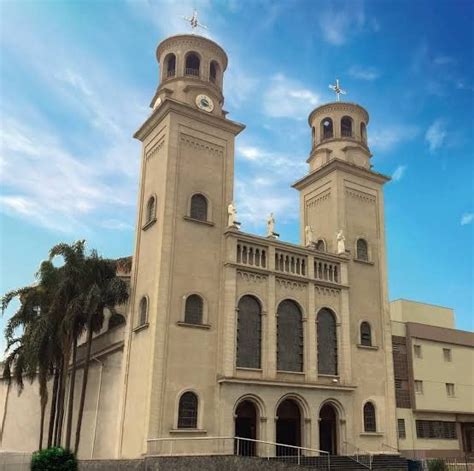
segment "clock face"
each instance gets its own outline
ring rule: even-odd
[[[196,103],[197,107],[205,111],[210,112],[214,109],[214,104],[211,98],[206,95],[201,94],[196,97]]]

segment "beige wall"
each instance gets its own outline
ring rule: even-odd
[[[413,322],[435,326],[450,328],[455,328],[454,311],[450,308],[402,299],[401,299],[390,302],[390,312],[392,320],[400,322]]]

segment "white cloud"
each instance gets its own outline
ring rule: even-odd
[[[290,79],[281,74],[276,74],[270,81],[266,92],[263,97],[263,110],[265,114],[271,117],[284,118],[290,118],[302,120],[306,118],[313,108],[320,103],[320,96],[296,80]]]
[[[403,177],[407,168],[407,166],[405,165],[399,165],[395,170],[392,175],[392,180],[395,181],[400,181]]]
[[[386,125],[388,126],[379,127],[370,131],[369,136],[369,144],[371,148],[380,152],[389,151],[396,147],[401,142],[414,139],[419,134],[419,130],[416,126],[408,125]]]
[[[365,67],[357,65],[353,65],[349,70],[349,75],[354,78],[367,81],[373,81],[380,77],[379,71],[374,67]]]
[[[324,40],[329,43],[338,46],[345,44],[348,41],[349,37],[361,32],[366,31],[378,32],[380,29],[380,25],[376,18],[366,18],[363,0],[352,0],[346,2],[334,4],[333,3],[319,14],[319,26]]]
[[[470,224],[474,221],[474,213],[464,213],[462,216],[461,220],[461,224],[462,226]]]
[[[445,142],[447,135],[447,131],[445,121],[442,119],[437,119],[431,124],[427,130],[425,135],[425,139],[429,146],[430,151],[434,152],[443,146]]]

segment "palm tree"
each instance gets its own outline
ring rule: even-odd
[[[104,259],[98,256],[97,252],[93,251],[86,261],[85,280],[89,288],[85,290],[82,297],[84,313],[87,313],[87,341],[81,395],[78,416],[75,440],[75,453],[77,453],[79,448],[84,407],[90,362],[93,333],[100,331],[103,325],[104,317],[104,309],[108,309],[115,314],[115,306],[120,305],[126,302],[128,298],[128,288],[126,283],[116,275],[117,269],[117,262],[113,260]]]

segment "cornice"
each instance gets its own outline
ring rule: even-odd
[[[246,127],[243,124],[210,114],[208,114],[187,104],[167,98],[146,120],[134,134],[133,137],[143,142],[149,134],[171,111],[185,116],[196,121],[219,128],[225,131],[230,132],[235,135],[239,134]]]
[[[344,111],[349,112],[355,112],[363,114],[365,123],[368,124],[369,120],[369,115],[367,111],[362,106],[355,103],[347,102],[330,102],[314,109],[310,114],[308,118],[308,123],[310,127],[315,116],[327,113]]]
[[[309,184],[316,180],[321,178],[337,170],[341,170],[356,176],[368,179],[377,183],[383,184],[391,180],[391,178],[382,174],[368,170],[358,166],[339,159],[334,159],[325,165],[307,175],[293,184],[292,187],[298,190],[305,188]]]
[[[164,51],[172,49],[176,46],[181,45],[179,46],[185,45],[191,47],[201,47],[213,51],[223,59],[222,67],[224,71],[227,67],[228,61],[227,54],[221,46],[215,42],[202,36],[196,35],[183,34],[181,35],[174,35],[163,40],[158,46],[156,52],[157,61],[160,62],[160,58]]]

